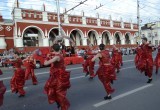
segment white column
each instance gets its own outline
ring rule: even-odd
[[[16,42],[16,47],[24,47],[23,44],[23,39],[21,38],[17,38],[14,40],[16,40],[15,44]]]
[[[83,46],[87,46],[87,38],[83,38],[82,40],[83,42]]]
[[[114,39],[112,39],[114,38],[110,39],[110,45],[113,45],[114,43]]]
[[[65,45],[66,46],[70,46],[69,40],[68,39],[64,39]]]
[[[43,21],[48,21],[48,13],[46,12],[42,12],[42,15]]]
[[[100,45],[102,42],[101,43],[102,39],[103,38],[97,38],[97,45]]]
[[[131,44],[135,44],[134,38],[132,39],[130,39]]]
[[[49,39],[48,38],[44,38],[43,41],[43,47],[48,47],[49,45]]]
[[[85,25],[86,25],[86,17],[83,16],[82,19],[82,24]]]
[[[7,44],[6,43],[4,37],[0,37],[0,49],[6,49]]]
[[[124,45],[125,43],[125,39],[123,39],[125,38],[121,39],[121,44]]]

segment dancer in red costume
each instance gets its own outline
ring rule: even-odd
[[[139,45],[136,49],[136,55],[134,60],[136,68],[139,70],[138,68],[138,64],[142,55],[142,50],[140,46]]]
[[[23,62],[26,68],[25,73],[25,80],[28,80],[30,77],[31,75],[33,85],[37,85],[38,83],[37,79],[34,72],[35,66],[35,61],[33,57],[32,56],[28,56],[24,61],[23,59]]]
[[[22,62],[22,61],[18,56],[16,53],[14,56],[14,59],[10,60],[13,62],[14,69],[15,68],[13,77],[12,78],[10,82],[11,86],[11,89],[12,93],[19,93],[20,94],[19,97],[24,97],[25,96],[25,92],[23,88],[25,84],[25,71],[21,68]]]
[[[145,37],[143,38],[142,39],[142,45],[140,46],[142,50],[142,53],[140,58],[139,61],[137,68],[142,72],[144,72],[146,76],[150,77],[149,78],[147,82],[147,83],[151,83],[152,79],[153,64],[153,60],[152,55],[153,49],[154,51],[153,45],[147,43],[147,38]]]
[[[93,62],[90,60],[94,57],[95,53],[93,50],[93,44],[90,44],[89,47],[90,48],[86,51],[85,56],[85,61],[83,65],[82,63],[83,68],[83,72],[87,73],[86,74],[85,76],[86,76],[90,75],[90,79],[93,79],[94,77],[94,68],[95,62]]]
[[[158,46],[157,50],[158,48],[158,52],[155,59],[154,64],[156,67],[156,74],[158,74],[158,70],[160,66],[160,46]]]
[[[105,100],[113,98],[111,96],[111,95],[114,91],[114,90],[111,86],[111,82],[114,80],[116,80],[115,68],[114,67],[111,63],[111,59],[109,53],[109,51],[107,50],[105,50],[105,46],[104,44],[100,44],[99,47],[99,49],[102,51],[100,52],[95,56],[94,57],[93,59],[92,57],[92,62],[94,62],[98,57],[100,61],[99,63],[99,67],[97,71],[96,76],[97,74],[100,81],[101,81],[106,91],[107,95],[107,96],[104,97]]]
[[[69,82],[70,76],[70,72],[68,72],[65,70],[63,54],[61,54],[60,49],[60,45],[58,44],[54,44],[53,47],[54,53],[52,53],[52,55],[51,60],[49,57],[46,61],[45,59],[44,65],[48,65],[51,64],[50,72],[50,76],[45,85],[44,90],[45,88],[45,93],[46,93],[48,97],[48,101],[50,105],[51,104],[55,102],[57,103],[59,109],[60,106],[61,108],[61,110],[68,110],[68,109],[70,105],[70,104],[66,96],[67,92],[67,88],[68,90],[70,87],[70,80]]]
[[[118,52],[119,54],[119,60],[122,67],[123,65],[123,59],[122,52],[119,48]]]
[[[120,55],[120,54],[118,50],[119,49],[114,46],[116,45],[113,45],[113,50],[112,59],[112,63],[115,67],[117,69],[117,73],[119,73],[121,64],[122,64],[122,60],[121,62],[122,58],[121,59],[122,55]]]
[[[0,106],[4,105],[3,104],[3,100],[6,89],[6,88],[3,83],[3,81],[0,81]],[[3,73],[0,69],[0,75],[4,74]]]

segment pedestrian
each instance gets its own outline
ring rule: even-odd
[[[115,90],[111,87],[111,83],[113,83],[113,80],[116,80],[115,68],[114,67],[111,63],[111,59],[109,53],[109,51],[107,50],[105,50],[105,46],[104,44],[100,44],[99,47],[100,51],[97,55],[92,58],[92,62],[93,62],[97,59],[99,58],[100,62],[99,60],[99,67],[96,73],[96,76],[97,74],[100,81],[101,81],[105,89],[107,94],[104,98],[105,100],[112,99],[111,95]]]

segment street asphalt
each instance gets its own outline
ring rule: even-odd
[[[71,65],[67,66],[67,70],[71,70],[71,88],[68,90],[67,97],[69,100],[71,105],[69,110],[159,110],[160,108],[160,71],[158,75],[155,74],[155,68],[153,74],[153,81],[150,85],[146,83],[148,79],[145,75],[136,70],[134,63],[134,54],[129,56],[124,56],[123,58],[124,64],[121,68],[120,73],[117,73],[117,79],[112,86],[116,91],[112,95],[112,99],[108,101],[104,101],[103,98],[106,94],[104,89],[101,83],[96,76],[96,78],[92,80],[89,80],[89,77],[84,77],[85,75],[82,70],[82,66],[80,64],[76,65]],[[3,80],[6,87],[7,87],[7,91],[4,96],[4,104],[0,108],[0,110],[59,110],[56,108],[56,104],[48,104],[47,96],[44,92],[44,85],[49,76],[49,69],[47,66],[46,68],[36,69],[35,72],[38,79],[38,85],[32,85],[31,80],[27,81],[25,85],[26,96],[20,99],[17,94],[11,93],[10,88],[10,80],[13,74],[13,69],[1,69],[5,73],[0,76],[0,80]],[[95,70],[96,71],[98,67],[98,63],[96,63]],[[155,56],[155,52],[154,54],[153,56]]]

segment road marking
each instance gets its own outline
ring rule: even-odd
[[[11,90],[7,90],[6,93],[12,92],[11,91]],[[24,89],[27,89],[29,87],[24,87]]]
[[[49,75],[49,71],[47,72],[36,73],[35,75],[40,75],[47,74],[48,73]],[[124,70],[132,68],[135,68],[135,66],[130,66],[132,67],[128,67],[120,69],[120,70]],[[0,80],[8,80],[12,78],[13,77],[8,77],[4,78],[0,78]],[[83,68],[81,67],[76,67],[78,68],[65,69],[68,70],[73,70]],[[77,77],[79,78],[75,77],[75,79],[84,78],[81,76]],[[72,79],[74,79],[73,77]],[[97,64],[97,66],[98,66],[98,65]]]
[[[117,96],[110,100],[103,101],[93,105],[93,106],[97,108],[98,107],[102,106],[111,102],[115,101],[124,97],[132,94],[147,88],[153,86],[153,84],[149,84],[144,86],[143,86],[136,89],[130,91]]]

